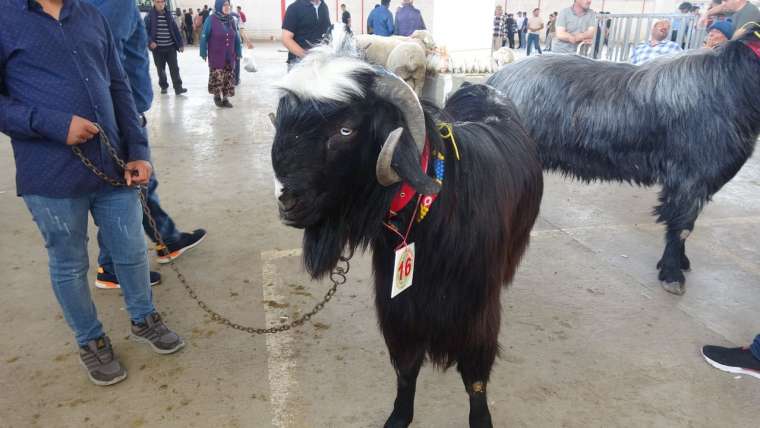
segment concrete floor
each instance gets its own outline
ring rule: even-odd
[[[760,381],[747,377],[735,377],[710,368],[699,355],[701,344],[745,345],[760,329],[760,197],[760,161],[753,158],[705,210],[687,246],[693,264],[685,297],[661,291],[654,268],[663,247],[662,231],[650,215],[657,191],[616,185],[583,185],[548,175],[542,210],[529,251],[511,288],[503,294],[502,356],[495,367],[489,392],[494,420],[498,427],[755,427],[760,416]],[[367,256],[356,256],[347,284],[311,325],[279,336],[251,337],[220,326],[204,316],[167,268],[161,268],[165,282],[154,289],[156,300],[171,326],[184,335],[189,346],[177,355],[161,356],[126,340],[127,318],[119,291],[93,290],[100,315],[129,374],[127,381],[109,388],[91,386],[79,364],[75,347],[50,288],[43,242],[23,203],[15,195],[13,153],[4,136],[0,138],[0,284],[0,427],[156,427],[380,427],[390,410],[395,391],[394,376],[375,322]],[[241,323],[263,327],[312,306],[329,285],[310,281],[299,266],[300,233],[279,224],[273,193],[269,154],[273,131],[267,117],[277,97],[270,83],[285,72],[284,55],[272,44],[257,49],[261,73],[245,75],[232,110],[217,110],[206,92],[206,67],[192,48],[181,56],[182,76],[190,92],[185,96],[157,95],[149,115],[151,140],[163,204],[182,228],[206,227],[210,232],[206,242],[178,261],[181,269],[208,304]],[[467,422],[467,400],[456,371],[441,373],[424,368],[418,386],[415,427],[462,427]],[[91,241],[91,257],[95,266],[96,245]]]

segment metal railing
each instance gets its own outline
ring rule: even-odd
[[[628,62],[633,48],[640,43],[650,39],[653,25],[660,20],[669,20],[671,24],[671,29],[667,39],[677,43],[685,50],[701,48],[707,33],[705,28],[699,28],[698,22],[700,17],[692,14],[597,14],[597,31],[592,44],[583,44],[578,47],[578,54],[592,58],[620,62]]]

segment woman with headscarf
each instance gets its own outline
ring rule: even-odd
[[[242,54],[241,40],[231,15],[231,8],[229,0],[216,0],[214,14],[207,19],[203,28],[200,40],[200,54],[204,61],[208,61],[210,70],[208,87],[209,93],[213,95],[215,104],[219,107],[233,107],[227,98],[234,96],[235,88],[235,66],[237,58]]]

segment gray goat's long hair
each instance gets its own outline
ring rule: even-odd
[[[640,66],[598,61],[576,56],[545,56],[530,58],[505,67],[489,79],[488,83],[507,94],[515,103],[530,134],[537,142],[544,169],[557,170],[585,181],[622,181],[647,186],[661,184],[660,203],[655,209],[659,221],[667,225],[667,246],[658,266],[665,289],[676,294],[684,293],[685,278],[681,270],[688,270],[691,264],[685,254],[685,239],[692,230],[699,212],[715,193],[738,172],[753,151],[760,127],[760,34],[756,24],[742,39],[729,42],[717,51],[703,50],[670,58],[661,58]]]

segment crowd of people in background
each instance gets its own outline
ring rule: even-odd
[[[367,33],[382,36],[389,36],[393,35],[410,36],[414,31],[427,29],[420,10],[414,7],[413,0],[401,0],[401,4],[397,9],[394,17],[390,10],[390,0],[381,0],[370,13],[367,20]]]
[[[184,46],[199,43],[201,58],[209,63],[209,77],[208,90],[217,106],[224,108],[232,108],[230,97],[234,96],[234,87],[240,84],[240,68],[243,46],[252,49],[253,45],[245,30],[247,17],[239,4],[234,11],[230,1],[216,0],[213,10],[207,4],[197,10],[176,8],[173,12],[166,8],[166,0],[153,0],[153,7],[145,14],[144,21],[148,36],[148,48],[152,53],[162,94],[167,94],[169,85],[165,69],[168,66],[173,88],[178,96],[188,91],[182,85],[177,54],[184,52]]]
[[[507,46],[511,49],[525,49],[528,57],[534,52],[538,54],[548,51],[567,54],[594,47],[594,57],[608,40],[611,21],[597,18],[611,12],[595,12],[590,8],[591,0],[575,0],[571,7],[549,14],[546,24],[541,17],[539,9],[534,9],[529,17],[527,12],[505,13],[501,5],[496,5],[493,20],[492,51]],[[714,49],[738,35],[738,31],[749,22],[760,22],[760,10],[747,0],[712,0],[703,13],[700,7],[689,2],[680,3],[676,11],[685,17],[657,20],[653,25],[649,38],[633,46],[630,52],[631,63],[641,64],[658,57],[675,54],[687,48],[687,40],[696,29],[705,29],[707,34],[701,42],[704,47]],[[543,50],[539,44],[542,32],[545,40]]]
[[[517,12],[517,17],[512,13],[504,13],[502,5],[496,5],[493,23],[493,39],[492,50],[494,51],[507,46],[511,49],[525,49],[528,56],[534,51],[540,54],[551,49],[551,45],[556,33],[556,24],[557,12],[551,12],[546,23],[541,17],[539,8],[534,9],[530,15],[526,12],[521,11]],[[545,42],[542,50],[540,41],[543,32]]]

